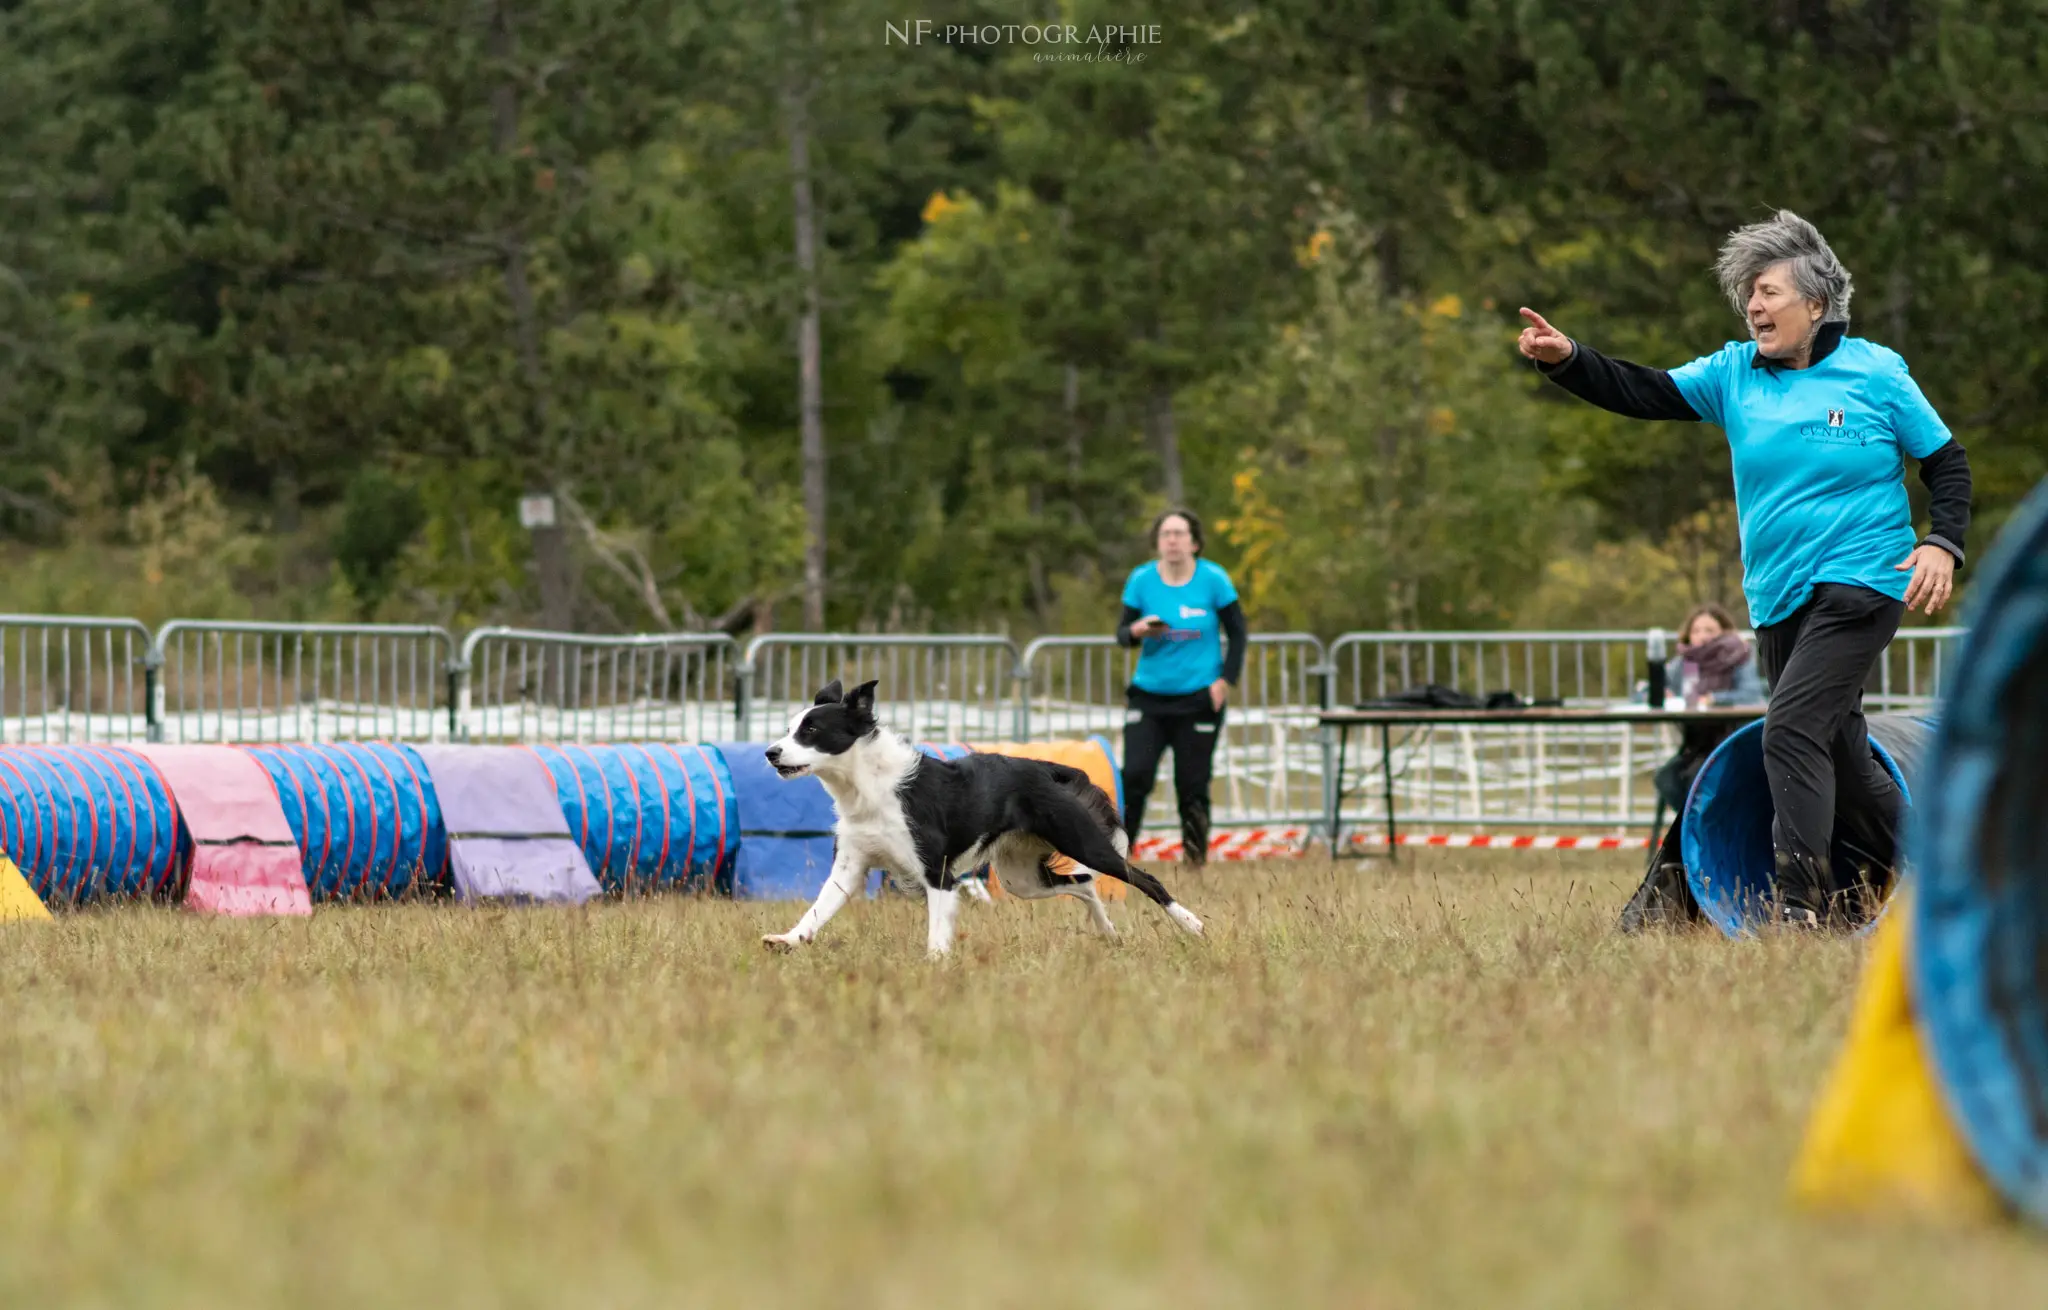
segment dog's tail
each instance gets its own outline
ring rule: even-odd
[[[1203,935],[1203,927],[1200,919],[1178,902],[1153,874],[1125,859],[1123,870],[1119,876],[1163,908],[1182,928],[1195,935]],[[1128,845],[1127,838],[1123,844]]]

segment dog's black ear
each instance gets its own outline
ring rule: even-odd
[[[822,705],[841,702],[843,694],[841,680],[835,679],[818,692],[814,700],[814,705]]]
[[[873,717],[876,687],[879,680],[870,680],[852,689],[846,696],[844,703],[848,709],[857,715],[869,718]]]

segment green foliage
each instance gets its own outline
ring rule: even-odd
[[[1502,625],[1514,617],[1518,600],[1540,564],[1555,516],[1541,494],[1541,429],[1530,376],[1505,354],[1506,331],[1485,307],[1467,307],[1455,293],[1429,299],[1388,297],[1380,284],[1369,231],[1352,214],[1332,213],[1302,249],[1315,283],[1315,300],[1300,323],[1285,325],[1254,367],[1227,379],[1198,403],[1206,445],[1239,444],[1230,517],[1220,527],[1235,550],[1246,605],[1270,626],[1332,631],[1348,624],[1403,629]]]
[[[1726,446],[1711,428],[1615,420],[1538,383],[1510,345],[1518,304],[1614,354],[1670,367],[1743,331],[1706,274],[1722,233],[1776,204],[1815,218],[1857,276],[1856,331],[1902,350],[1978,470],[1977,549],[2048,466],[2045,15],[2019,0],[1766,6],[1287,0],[1060,5],[1063,23],[1160,26],[1140,60],[1044,63],[1036,46],[891,42],[900,11],[868,1],[623,7],[572,0],[364,6],[339,0],[8,0],[0,6],[0,522],[16,606],[536,622],[538,542],[513,517],[520,493],[550,486],[565,506],[573,623],[606,629],[787,618],[801,563],[790,128],[801,100],[819,219],[831,626],[1102,629],[1175,468],[1267,628],[1665,622],[1697,594],[1736,599]],[[1016,0],[961,0],[935,23],[1045,21]]]
[[[357,600],[364,617],[373,614],[390,590],[394,572],[405,549],[420,529],[424,506],[416,489],[375,466],[360,470],[349,483],[343,498],[341,521],[332,545],[335,562]]]

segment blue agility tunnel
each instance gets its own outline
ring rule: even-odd
[[[1682,817],[1682,853],[1688,884],[1706,919],[1729,937],[1743,936],[1759,920],[1770,897],[1775,871],[1771,832],[1774,809],[1764,768],[1763,745],[1764,719],[1746,724],[1721,742],[1696,774]],[[1899,787],[1909,808],[1913,800],[1911,780],[1917,773],[1932,729],[1927,720],[1900,715],[1875,715],[1868,719],[1871,750]]]
[[[49,904],[74,904],[107,896],[134,897],[172,891],[191,843],[179,820],[167,786],[150,765],[135,753],[113,746],[12,746],[0,750],[0,841],[40,897]]]
[[[731,892],[738,899],[775,900],[807,900],[814,899],[829,874],[833,855],[834,809],[829,795],[815,776],[783,780],[764,759],[768,743],[722,742],[715,746],[726,762],[743,825]],[[951,760],[973,753],[967,746],[920,743],[918,748],[928,756]],[[877,880],[871,875],[869,886],[874,891]]]
[[[1907,966],[1916,1012],[1946,1102],[1980,1166],[2007,1201],[2038,1223],[2048,1224],[2048,481],[2037,487],[1999,538],[1970,596],[1970,624],[1953,661],[1942,722],[1931,740],[1921,799],[1906,836],[1914,882]]]
[[[602,887],[609,892],[696,889],[725,890],[731,883],[734,860],[741,843],[741,797],[723,754],[708,746],[655,744],[537,746],[532,748],[550,772],[570,830]]]
[[[313,900],[392,897],[430,890],[441,882],[447,866],[448,838],[425,764],[410,747],[385,743],[255,745],[244,749],[268,772],[294,837],[300,846],[308,887]]]

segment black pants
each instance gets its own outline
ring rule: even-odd
[[[1225,712],[1206,706],[1196,711],[1166,713],[1133,707],[1125,725],[1124,742],[1123,786],[1125,802],[1124,827],[1133,844],[1137,840],[1162,753],[1170,748],[1174,757],[1174,781],[1183,840],[1183,861],[1198,864],[1206,862],[1210,824],[1210,784],[1213,759]]]
[[[1757,656],[1771,690],[1762,747],[1774,808],[1773,839],[1780,896],[1789,906],[1825,913],[1834,894],[1845,889],[1832,875],[1835,855],[1889,866],[1895,849],[1901,797],[1887,770],[1874,757],[1862,708],[1863,685],[1900,625],[1904,604],[1861,585],[1821,584],[1807,603],[1782,622],[1757,629]]]

